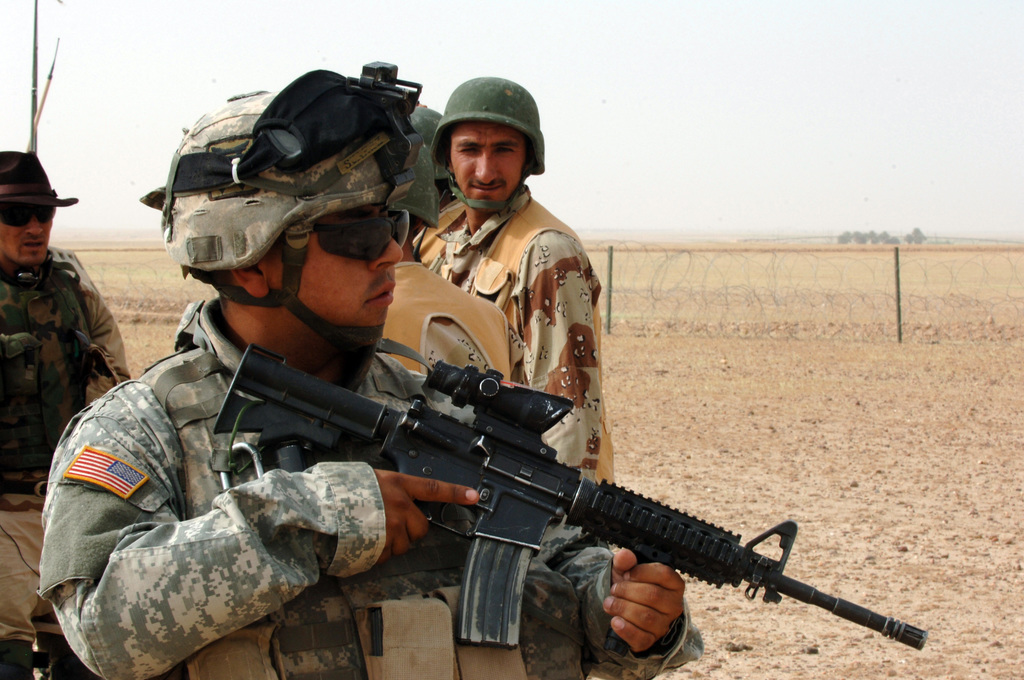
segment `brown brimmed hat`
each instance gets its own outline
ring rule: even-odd
[[[52,188],[43,167],[35,154],[11,151],[0,152],[0,203],[10,203],[64,207],[77,204],[78,198],[60,199]]]

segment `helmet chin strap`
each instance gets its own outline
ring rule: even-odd
[[[297,298],[309,239],[309,231],[299,234],[286,234],[282,253],[283,271],[282,289],[272,289],[265,297],[255,297],[239,286],[218,285],[218,291],[226,298],[240,304],[264,307],[284,307],[339,351],[353,352],[373,347],[382,339],[384,325],[364,327],[360,326],[339,326],[329,322],[314,312]]]
[[[448,183],[450,189],[457,199],[472,209],[500,212],[504,210],[520,195],[525,191],[526,187],[525,183],[526,175],[521,178],[520,182],[515,191],[504,201],[491,201],[467,198],[456,182],[453,175],[449,173]]]

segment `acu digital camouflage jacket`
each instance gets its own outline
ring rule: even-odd
[[[469,542],[463,536],[433,528],[410,552],[375,566],[385,538],[384,507],[372,468],[386,466],[377,445],[349,442],[327,456],[318,456],[303,473],[273,469],[257,479],[251,466],[232,476],[228,491],[210,464],[214,452],[228,447],[229,434],[213,434],[212,427],[240,354],[215,326],[216,303],[205,304],[192,343],[196,346],[158,363],[139,380],[122,383],[75,418],[56,452],[44,515],[46,533],[41,566],[41,594],[53,603],[70,646],[91,669],[110,680],[183,676],[185,666],[194,680],[203,659],[215,664],[219,652],[250,640],[263,658],[252,665],[226,663],[216,667],[218,678],[366,678],[365,661],[356,626],[356,617],[372,603],[414,597],[459,584]],[[662,654],[617,656],[602,649],[610,618],[601,609],[610,584],[610,551],[574,536],[571,543],[552,542],[532,561],[525,591],[520,649],[530,678],[582,678],[592,672],[608,678],[646,678],[700,656],[700,633],[686,620]],[[426,394],[421,377],[376,354],[356,392],[397,407],[406,406],[414,394],[424,395],[429,406],[453,412],[451,405]],[[82,466],[82,459],[106,461],[115,479],[100,480]]]

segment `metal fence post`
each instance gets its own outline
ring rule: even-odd
[[[896,311],[896,318],[898,343],[902,343],[902,318],[901,301],[900,278],[900,271],[899,250],[898,246],[894,248],[895,266],[895,289]]]
[[[606,300],[605,333],[610,335],[611,329],[612,305],[611,301],[612,297],[613,269],[613,246],[609,245],[607,249],[607,277]]]

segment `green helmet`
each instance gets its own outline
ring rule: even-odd
[[[410,116],[414,128],[423,136],[424,144],[424,150],[433,163],[433,158],[431,154],[432,143],[439,123],[442,117],[441,113],[425,106],[418,106]],[[434,178],[438,180],[447,179],[447,169],[442,165],[434,164],[435,169]]]
[[[452,127],[460,122],[471,121],[485,121],[509,126],[523,133],[530,142],[532,149],[532,160],[524,169],[524,178],[529,175],[538,175],[544,173],[544,144],[537,105],[531,94],[522,86],[502,78],[484,77],[470,80],[457,87],[450,97],[431,145],[431,156],[441,166],[446,168],[448,143]]]
[[[414,129],[424,138],[424,145],[420,150],[414,169],[416,178],[405,197],[395,202],[392,207],[397,210],[406,210],[413,216],[421,218],[430,227],[437,227],[439,215],[439,197],[435,183],[439,169],[441,178],[447,177],[447,171],[436,166],[430,155],[429,144],[433,137],[440,114],[426,107],[418,106],[410,116]]]

